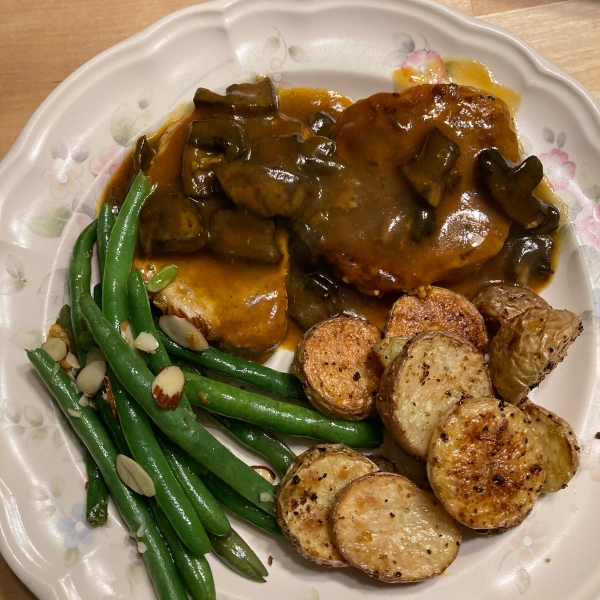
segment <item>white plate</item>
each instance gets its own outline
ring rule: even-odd
[[[600,121],[597,103],[578,84],[508,33],[430,2],[371,0],[241,0],[233,2],[213,2],[177,12],[92,60],[69,77],[40,107],[0,166],[0,451],[0,548],[8,563],[40,599],[145,598],[153,596],[142,562],[113,509],[110,527],[92,531],[83,523],[84,481],[81,449],[27,363],[22,347],[35,346],[67,297],[66,269],[75,237],[93,216],[97,195],[128,144],[144,127],[155,128],[175,106],[190,99],[197,85],[218,89],[256,73],[269,74],[282,85],[328,87],[357,98],[391,88],[391,72],[409,57],[427,59],[427,51],[484,61],[499,81],[519,91],[524,99],[516,117],[525,151],[543,156],[547,172],[571,212],[556,276],[544,295],[554,306],[568,308],[582,316],[586,329],[565,361],[534,394],[534,399],[570,420],[582,443],[582,469],[566,491],[542,498],[522,527],[488,539],[467,534],[458,559],[444,576],[430,582],[399,587],[380,584],[353,570],[325,570],[303,559],[290,547],[235,523],[263,559],[274,558],[267,584],[251,584],[212,561],[220,599],[357,600],[366,597],[475,599],[528,598],[588,600],[600,598],[600,510],[600,441],[593,437],[600,428],[600,414],[595,373],[600,292],[595,286],[600,273],[600,170]]]

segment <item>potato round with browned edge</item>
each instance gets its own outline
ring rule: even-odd
[[[341,444],[322,444],[310,448],[295,459],[277,488],[276,499],[277,518],[282,531],[301,555],[322,565],[333,567],[344,567],[348,565],[334,544],[330,526],[330,513],[339,492],[353,480],[366,474],[379,471],[377,466],[361,454]]]
[[[452,516],[465,526],[479,530],[511,528],[521,523],[532,510],[546,478],[548,459],[544,442],[531,426],[528,416],[515,406],[493,398],[477,398],[462,401],[450,409],[434,429],[427,464],[427,472],[433,492]]]
[[[578,470],[580,462],[580,449],[577,438],[571,427],[567,422],[550,411],[531,402],[527,402],[520,407],[530,419],[531,425],[542,438],[545,444],[549,460],[546,478],[541,492],[555,492],[565,488]]]
[[[530,308],[543,308],[550,309],[551,307],[544,299],[530,289],[524,287],[508,285],[491,285],[484,288],[474,299],[473,303],[483,317],[485,324],[491,332],[496,333],[503,323],[521,314]]]
[[[499,395],[505,400],[516,404],[524,400],[530,389],[538,385],[565,357],[569,347],[583,330],[581,319],[571,311],[539,308],[530,308],[521,314],[503,323],[490,346],[490,367],[492,382]]]
[[[407,454],[426,462],[433,429],[446,410],[460,400],[469,397],[493,396],[493,392],[489,372],[483,356],[472,344],[452,333],[446,332],[428,331],[418,335],[407,344],[402,353],[388,366],[383,375],[377,400],[377,407],[382,420],[396,442]]]
[[[485,353],[488,345],[488,338],[483,318],[473,304],[460,294],[444,288],[432,287],[431,291],[424,299],[414,295],[405,295],[398,299],[391,309],[385,331],[385,337],[404,336],[414,336],[424,331],[435,330],[454,333],[472,343],[480,352]]]
[[[373,349],[373,344],[382,338],[382,331],[364,319],[356,317],[335,317],[318,323],[305,333],[296,350],[294,361],[296,373],[303,385],[306,394],[311,403],[325,415],[359,421],[376,415],[375,399],[383,369]]]
[[[372,577],[388,583],[402,583],[426,580],[444,572],[457,556],[461,540],[461,533],[458,525],[432,493],[421,489],[408,479],[401,475],[390,473],[375,473],[356,479],[341,492],[332,511],[333,536],[337,547],[346,560]]]

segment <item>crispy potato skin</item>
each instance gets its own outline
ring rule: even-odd
[[[355,480],[344,489],[339,496],[332,513],[332,524],[335,543],[346,560],[372,577],[388,583],[399,583],[421,581],[439,575],[451,564],[458,554],[461,538],[460,528],[431,492],[422,490],[402,475],[381,472],[367,475]]]
[[[430,331],[421,333],[405,346],[403,353],[390,364],[383,375],[377,400],[377,407],[383,422],[398,444],[410,455],[426,462],[433,429],[446,410],[460,400],[469,397],[493,396],[493,392],[489,373],[483,356],[472,344],[452,333]]]
[[[323,444],[310,448],[295,459],[277,488],[276,499],[277,518],[282,531],[301,555],[322,565],[333,567],[344,567],[348,565],[334,544],[330,526],[330,513],[339,492],[354,479],[378,470],[376,465],[359,453],[341,444]]]
[[[566,421],[550,411],[531,402],[525,402],[520,409],[530,418],[532,428],[541,436],[545,444],[548,457],[548,468],[545,481],[542,488],[542,492],[555,492],[565,488],[578,470],[580,462],[580,449],[577,438],[571,427]]]
[[[530,308],[521,314],[503,323],[490,346],[490,367],[492,382],[498,393],[504,400],[517,404],[525,398],[530,389],[540,383],[565,357],[569,347],[583,330],[581,319],[571,311],[539,308]]]
[[[383,371],[383,367],[373,349],[373,345],[383,337],[381,331],[364,319],[353,317],[335,317],[318,323],[306,332],[296,350],[294,361],[295,370],[304,387],[305,393],[316,409],[329,416],[357,420],[369,418],[376,414],[375,399]]]
[[[452,516],[465,526],[475,529],[507,529],[520,524],[531,511],[546,478],[548,459],[544,442],[531,426],[528,417],[515,406],[492,398],[477,398],[463,401],[450,409],[434,430],[427,463],[428,477],[434,493]]]
[[[412,295],[406,295],[399,298],[391,309],[385,332],[385,337],[404,336],[413,336],[424,331],[434,330],[454,333],[472,343],[480,352],[485,353],[488,345],[488,338],[483,318],[473,304],[463,296],[447,289],[438,287],[432,287],[431,292],[424,298]]]
[[[503,323],[521,314],[530,308],[539,308],[550,309],[551,307],[544,299],[530,289],[525,287],[506,285],[490,285],[482,290],[472,302],[481,314],[487,327],[492,333],[496,333]]]

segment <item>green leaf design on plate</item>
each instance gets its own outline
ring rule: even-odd
[[[11,342],[21,349],[26,350],[39,348],[43,341],[43,336],[41,331],[37,330],[28,330],[30,331],[18,332],[10,338]]]
[[[583,164],[580,170],[579,179],[579,184],[582,192],[589,198],[593,200],[600,200],[600,170],[587,164]]]
[[[44,508],[40,510],[40,516],[47,519],[51,518],[56,512],[57,508],[54,504],[50,506],[44,507]]]
[[[110,125],[110,134],[118,145],[126,146],[131,139],[133,126],[138,116],[136,109],[126,104],[121,104],[113,114]]]
[[[13,403],[5,406],[5,412],[8,419],[14,423],[18,423],[22,416],[22,412],[21,407]]]
[[[298,46],[290,46],[288,49],[288,53],[293,60],[297,62],[305,62],[308,60],[306,52]]]
[[[39,446],[45,439],[47,435],[47,429],[43,428],[37,428],[30,430],[27,436],[27,448]]]
[[[76,565],[80,558],[80,554],[79,549],[77,547],[73,548],[67,549],[63,557],[64,563],[66,567],[71,568]]]
[[[129,563],[126,569],[126,575],[131,587],[131,592],[133,593],[143,578],[144,572],[144,567],[140,562],[134,561]]]
[[[64,482],[64,477],[61,475],[57,475],[52,478],[50,483],[52,495],[56,498],[61,498],[63,494]]]
[[[33,500],[37,502],[45,501],[50,499],[50,495],[48,493],[46,489],[40,486],[27,486],[27,492],[28,496]]]
[[[42,412],[36,407],[31,405],[26,405],[24,411],[25,417],[29,424],[35,427],[39,427],[43,425],[44,419]]]
[[[265,42],[263,53],[269,55],[275,53],[280,47],[280,38],[277,36],[270,36]]]
[[[24,214],[24,219],[25,225],[34,233],[43,237],[52,238],[59,238],[68,220],[72,215],[72,210],[67,204],[53,202],[34,207]]]
[[[529,587],[530,583],[530,577],[526,569],[521,568],[516,571],[515,584],[517,588],[521,594],[525,593]]]
[[[7,431],[9,435],[17,437],[23,435],[24,431],[25,433],[25,428],[19,425],[15,425],[10,427]]]

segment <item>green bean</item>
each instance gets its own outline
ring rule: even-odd
[[[92,334],[88,331],[83,331],[80,335],[78,339],[78,343],[80,347],[84,349],[87,353],[92,347],[97,346],[95,339]]]
[[[196,352],[183,348],[174,342],[160,330],[158,331],[160,339],[169,353],[190,363],[240,380],[260,390],[275,393],[286,398],[306,400],[302,386],[298,378],[291,374],[277,371],[263,365],[259,365],[245,359],[233,356],[212,347],[202,352]]]
[[[45,351],[39,349],[27,352],[27,356],[55,399],[65,416],[96,462],[124,520],[130,531],[138,531],[143,526],[144,532],[139,541],[144,544],[145,550],[142,554],[159,600],[187,600],[187,595],[178,575],[167,547],[155,524],[152,516],[143,500],[129,488],[123,484],[116,470],[117,450],[92,408],[78,405],[80,394],[66,374]]]
[[[306,436],[333,443],[342,443],[351,447],[368,448],[378,447],[383,442],[381,425],[374,421],[352,421],[336,418],[330,418],[315,410],[279,401],[203,377],[185,372],[187,394],[192,403],[225,416],[235,418],[284,433],[297,436]]]
[[[269,514],[273,512],[275,490],[273,486],[239,459],[209,433],[180,406],[172,410],[163,409],[154,400],[151,389],[154,378],[149,369],[138,360],[120,334],[107,320],[89,295],[85,295],[79,299],[81,309],[90,329],[113,370],[123,385],[139,403],[158,427],[165,435],[254,504]]]
[[[137,240],[138,224],[138,217],[151,190],[150,182],[141,171],[135,179],[116,220],[106,250],[106,264],[102,283],[103,309],[107,319],[119,332],[121,323],[129,318],[127,306],[127,279],[131,270]]]
[[[209,534],[213,550],[218,557],[234,571],[250,580],[257,582],[265,582],[264,577],[268,575],[268,572],[260,560],[248,545],[234,529],[226,536],[217,536]]]
[[[288,468],[295,458],[295,454],[291,450],[291,449],[277,438],[262,428],[239,420],[226,418],[215,413],[212,413],[213,418],[235,438],[251,449],[260,454],[264,457],[273,465],[280,475],[284,475]]]
[[[88,477],[86,492],[86,517],[88,522],[94,526],[101,526],[106,524],[108,515],[108,489],[103,479],[99,469],[87,449],[84,449],[84,459]]]
[[[102,285],[103,284],[99,283],[94,286],[93,291],[93,296],[96,303],[99,308],[102,309]]]
[[[129,308],[130,321],[136,336],[143,332],[150,333],[158,342],[158,346],[154,354],[150,353],[146,354],[149,369],[155,374],[165,367],[171,365],[171,360],[164,346],[158,336],[156,328],[153,320],[145,285],[143,278],[139,270],[135,269],[129,275],[127,281],[127,296]]]
[[[205,528],[210,532],[216,535],[227,535],[231,530],[231,526],[227,517],[217,501],[197,475],[192,472],[187,465],[186,457],[179,447],[164,438],[159,437],[158,441],[172,471],[185,493]]]
[[[155,501],[150,501],[150,508],[160,531],[171,550],[177,570],[193,600],[216,600],[216,591],[213,576],[208,562],[204,556],[198,557],[192,556],[182,544],[164,513]]]
[[[178,269],[176,265],[169,265],[164,267],[148,281],[147,288],[149,292],[154,293],[164,289],[169,283],[175,279],[178,273]]]
[[[281,536],[282,534],[276,519],[274,516],[265,514],[264,512],[258,509],[211,472],[207,471],[200,475],[203,482],[215,498],[225,507],[240,517],[272,535]]]
[[[141,406],[127,397],[127,393],[113,373],[109,373],[111,387],[122,429],[134,459],[148,474],[153,480],[156,491],[156,499],[179,537],[188,549],[196,556],[202,555],[210,551],[210,543],[205,531],[195,511],[174,475],[157,441],[148,417]]]
[[[115,223],[115,215],[111,204],[106,203],[101,206],[98,218],[98,235],[97,242],[99,263],[101,276],[103,276],[105,269],[107,248],[111,233]]]
[[[85,322],[82,316],[77,300],[82,293],[90,293],[91,281],[91,257],[97,234],[97,221],[93,221],[80,234],[75,244],[69,270],[70,291],[72,302],[71,313],[72,329],[76,347],[74,352],[77,356],[81,367],[85,367],[87,351],[81,344],[79,338],[85,329]]]
[[[71,315],[71,308],[67,303],[60,309],[58,317],[57,322],[65,331],[67,335],[69,342],[69,347],[72,353],[77,354],[75,338],[73,333]]]
[[[94,401],[97,409],[97,414],[100,420],[107,431],[116,447],[119,454],[123,454],[132,457],[124,435],[115,415],[112,407],[108,401],[104,399],[102,392],[97,392],[94,397]]]

